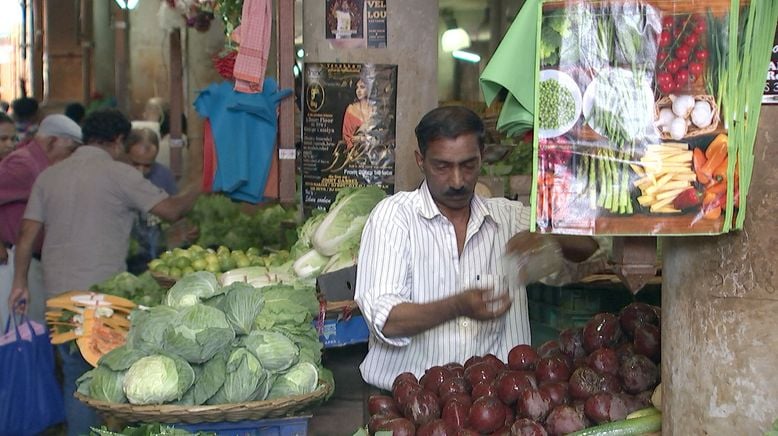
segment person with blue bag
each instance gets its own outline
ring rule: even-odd
[[[0,338],[0,415],[0,436],[17,436],[36,435],[53,425],[65,421],[63,398],[55,377],[53,349],[49,341],[48,334],[44,325],[30,320],[25,315],[17,316],[13,313],[6,319],[4,333]],[[23,302],[13,309],[19,309]]]
[[[24,214],[14,262],[14,279],[8,304],[19,312],[27,312],[30,299],[46,299],[71,290],[82,290],[126,270],[125,261],[134,214],[139,211],[152,213],[168,221],[179,220],[194,204],[200,192],[201,165],[190,165],[187,183],[178,195],[172,196],[155,186],[134,168],[118,160],[124,156],[124,141],[131,131],[131,124],[122,113],[114,109],[103,109],[91,113],[84,121],[82,129],[83,143],[70,157],[42,172],[35,182]],[[76,379],[91,367],[70,343],[57,346],[63,369],[63,387],[68,435],[74,436],[88,434],[91,426],[97,425],[98,419],[94,410],[74,398]],[[46,229],[41,255],[45,295],[30,294],[28,276],[34,241]],[[29,303],[20,305],[22,299]]]

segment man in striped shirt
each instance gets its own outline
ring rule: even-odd
[[[525,289],[515,280],[505,279],[519,267],[505,264],[506,255],[534,249],[552,240],[564,258],[572,262],[584,261],[597,251],[598,244],[591,238],[542,235],[528,232],[530,210],[520,203],[501,198],[483,198],[473,194],[480,171],[484,140],[484,126],[477,114],[463,107],[442,107],[431,111],[423,117],[415,130],[419,147],[414,156],[426,179],[416,191],[397,193],[378,204],[369,218],[362,235],[355,297],[371,331],[368,353],[360,368],[364,380],[372,385],[389,390],[396,375],[409,371],[420,377],[428,367],[463,361],[471,356],[491,353],[506,361],[509,350],[517,344],[531,343]],[[506,292],[494,292],[498,288],[508,288]],[[570,266],[568,262],[558,262],[562,266]]]

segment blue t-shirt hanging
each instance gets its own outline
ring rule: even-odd
[[[291,89],[279,90],[274,78],[265,78],[262,93],[249,94],[234,91],[232,82],[213,83],[201,92],[193,105],[199,114],[210,119],[217,158],[217,168],[211,190],[224,192],[233,199],[254,203],[261,202],[271,163],[277,129],[277,108],[280,100],[291,94]]]

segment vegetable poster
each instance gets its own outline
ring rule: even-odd
[[[302,159],[302,200],[306,215],[313,209],[327,209],[341,188],[371,185],[379,186],[388,193],[393,193],[396,138],[395,134],[397,65],[335,63],[312,63],[305,65],[304,79],[305,98],[303,110]]]
[[[537,69],[535,95],[535,132],[534,229],[541,232],[580,234],[640,235],[718,234],[743,225],[742,194],[747,193],[757,122],[744,123],[745,116],[758,116],[765,71],[773,45],[773,34],[778,7],[768,2],[754,2],[740,6],[737,1],[719,0],[702,3],[682,1],[601,1],[545,0],[538,9]]]

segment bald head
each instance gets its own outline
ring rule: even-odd
[[[158,152],[158,145],[159,141],[157,133],[150,129],[145,128],[141,129],[133,129],[127,139],[126,146],[127,155],[130,164],[142,172],[145,178],[150,173]]]

